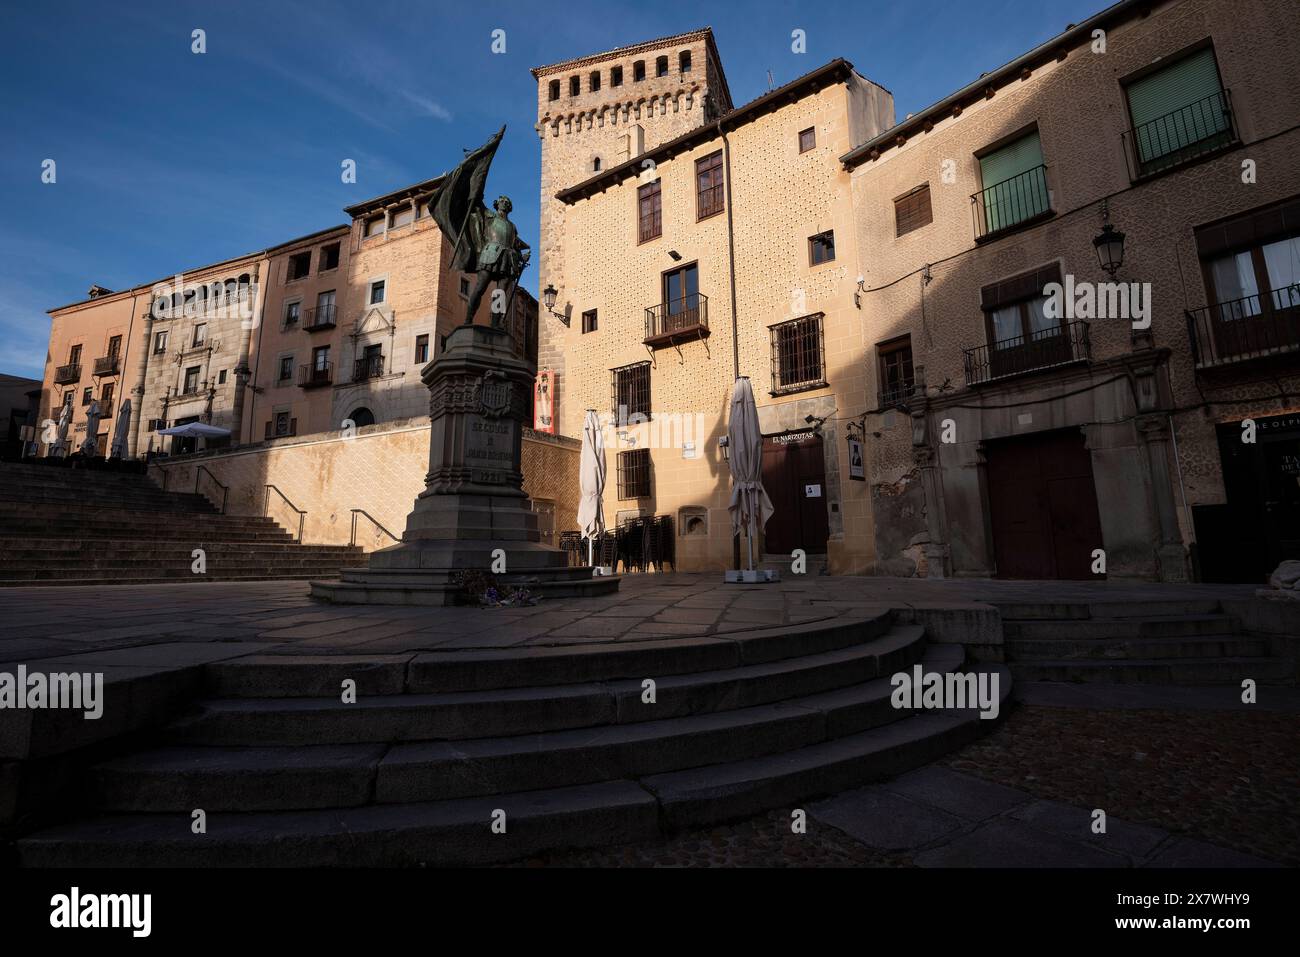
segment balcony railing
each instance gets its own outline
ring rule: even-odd
[[[1135,180],[1161,172],[1236,142],[1237,138],[1229,91],[1223,88],[1207,97],[1122,133],[1131,180]]]
[[[662,210],[642,211],[639,222],[638,242],[643,243],[658,237],[662,234]]]
[[[1264,296],[1254,295],[1186,312],[1196,368],[1201,369],[1253,359],[1300,351],[1300,283],[1274,290]]]
[[[882,386],[878,393],[878,409],[891,409],[903,403],[910,398],[915,390],[914,380],[907,379]]]
[[[371,355],[359,358],[354,361],[353,382],[359,382],[384,376],[384,355]]]
[[[1048,216],[1052,213],[1046,179],[1046,165],[1040,165],[1011,178],[987,187],[971,195],[975,237],[977,241],[989,238],[1020,225]]]
[[[61,366],[56,368],[54,378],[54,384],[66,384],[78,382],[81,377],[81,367],[80,363],[74,363]]]
[[[702,294],[695,294],[645,308],[645,333],[644,344],[653,347],[676,344],[708,336],[708,297]]]
[[[114,355],[97,358],[95,361],[93,374],[97,377],[117,375],[120,370],[120,361],[119,356]]]
[[[312,388],[328,386],[333,383],[333,362],[327,362],[302,365],[300,369],[298,385],[303,388]]]
[[[1058,327],[1033,333],[1029,337],[1021,336],[1007,339],[963,351],[966,385],[973,386],[1000,379],[1078,362],[1085,362],[1091,358],[1088,322],[1074,321],[1062,328]]]
[[[309,332],[322,331],[336,328],[336,305],[324,305],[310,308],[306,311],[305,322],[302,329]]]

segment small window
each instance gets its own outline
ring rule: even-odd
[[[79,365],[82,352],[82,344],[76,344],[70,347],[68,365]]]
[[[703,219],[724,211],[724,190],[722,164],[723,158],[721,150],[695,161],[697,193],[697,219]]]
[[[623,68],[620,66],[611,67],[610,76],[610,83],[611,87],[618,87],[622,85],[623,81]]]
[[[101,405],[108,406],[112,404],[115,390],[115,384],[111,382],[103,383],[101,391]]]
[[[286,281],[291,282],[307,276],[310,270],[311,252],[309,250],[290,256],[288,261]]]
[[[771,349],[772,393],[779,394],[825,386],[825,367],[821,315],[815,314],[770,326]]]
[[[205,344],[206,338],[206,323],[200,323],[195,325],[194,329],[192,345],[197,348]]]
[[[382,234],[385,230],[385,217],[381,215],[369,218],[366,222],[364,229],[364,236],[368,238]]]
[[[833,231],[828,231],[809,238],[810,265],[817,265],[835,260],[835,249]]]
[[[913,354],[909,335],[878,344],[876,348],[879,359],[879,408],[891,408],[911,395],[914,387]]]
[[[274,413],[274,422],[268,425],[268,437],[281,437],[294,435],[296,431],[296,421],[288,410]]]
[[[589,90],[593,92],[600,90],[601,86],[601,75],[599,71],[591,71],[589,75]]]
[[[580,77],[576,75],[570,78],[569,83],[569,93],[570,97],[575,97],[579,96],[581,91],[580,86]]]
[[[690,50],[683,50],[679,52],[679,70],[682,74],[691,72],[692,66],[692,55]]]
[[[650,449],[637,449],[618,454],[617,480],[619,500],[649,497],[651,493],[650,466]]]
[[[459,280],[459,295],[467,299],[470,294],[470,283],[467,277],[462,276]]]
[[[227,370],[223,369],[219,371],[218,378],[218,384],[225,384],[227,380]]]
[[[633,82],[639,82],[644,80],[646,76],[645,63],[644,61],[638,60],[633,63]]]
[[[114,335],[109,340],[107,355],[110,357],[117,357],[120,353],[122,339],[122,335]]]
[[[907,194],[895,200],[896,237],[900,237],[914,230],[929,224],[932,220],[931,198],[928,183],[914,189]]]
[[[662,235],[661,192],[661,182],[657,181],[638,187],[638,230],[639,242],[643,243]]]
[[[198,392],[201,367],[195,366],[185,369],[184,378],[183,394],[188,395],[195,394]]]
[[[278,381],[287,381],[292,378],[293,356],[283,356],[279,358]]]
[[[391,215],[391,229],[408,225],[414,221],[414,206],[408,205],[395,209]]]
[[[602,165],[600,156],[595,156],[592,160],[592,171],[597,172],[601,171]]]
[[[554,79],[549,82],[549,101],[555,101],[559,99],[561,94],[561,87],[559,79]]]
[[[428,362],[429,358],[429,334],[421,334],[416,337],[415,346],[415,362],[419,364],[424,364]]]
[[[156,333],[154,340],[154,347],[153,351],[155,355],[165,353],[167,349],[168,337],[168,331],[164,330]]]
[[[289,302],[285,304],[284,328],[291,328],[298,325],[300,318],[300,301]]]
[[[82,394],[81,405],[84,406],[88,406],[92,400],[93,392],[93,387],[85,387]]]
[[[371,283],[369,297],[369,302],[371,305],[380,304],[385,301],[385,288],[386,284],[385,280],[378,280]]]
[[[593,310],[582,312],[582,324],[581,331],[583,334],[595,332],[597,329],[597,310]]]
[[[669,63],[667,55],[656,57],[656,77],[663,77],[668,75],[669,70],[668,63]]]
[[[1124,86],[1133,125],[1130,136],[1137,161],[1136,175],[1146,175],[1166,169],[1231,143],[1234,139],[1231,105],[1219,75],[1213,48],[1207,46],[1167,63]]]
[[[799,132],[798,136],[799,146],[799,152],[804,153],[814,149],[816,145],[816,136],[814,126]]]
[[[321,248],[320,262],[318,272],[326,272],[337,268],[340,260],[340,243],[332,243]]]
[[[636,415],[648,420],[651,413],[650,378],[650,364],[647,360],[612,370],[612,412],[617,422],[624,423]]]

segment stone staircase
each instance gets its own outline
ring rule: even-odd
[[[726,635],[589,645],[363,656],[252,655],[204,666],[205,697],[134,750],[89,766],[81,783],[62,792],[85,796],[63,821],[18,840],[18,856],[26,866],[268,866],[478,864],[518,859],[546,850],[653,840],[668,832],[752,815],[891,776],[934,759],[996,725],[972,710],[914,711],[892,707],[890,675],[917,664],[941,673],[965,670],[962,645],[928,645],[918,625],[898,625],[886,614]],[[1006,710],[1012,679],[999,665],[979,666],[998,677],[1002,714]],[[357,702],[342,704],[339,689],[346,678],[357,682]],[[194,810],[206,812],[207,833],[191,833]],[[645,703],[643,681],[655,680],[655,702]],[[505,812],[505,834],[491,830],[496,812]]]
[[[1018,680],[1194,685],[1237,684],[1249,677],[1261,684],[1291,684],[1295,677],[1294,643],[1277,636],[1245,633],[1238,618],[1225,612],[1217,600],[1180,600],[1137,603],[1097,602],[1086,604],[998,604],[1002,619],[1006,662]]]
[[[269,517],[222,515],[204,495],[163,491],[141,474],[0,462],[0,586],[66,585],[335,578],[342,567],[362,561],[362,550],[349,546],[300,545]],[[196,547],[205,551],[206,573],[191,571]]]

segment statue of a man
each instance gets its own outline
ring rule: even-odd
[[[483,147],[468,153],[459,165],[445,176],[430,205],[431,214],[453,247],[450,269],[477,275],[467,304],[465,324],[471,324],[488,286],[495,283],[499,294],[492,297],[490,310],[494,328],[505,328],[520,275],[528,263],[531,250],[518,236],[516,227],[508,217],[513,205],[508,197],[500,196],[489,211],[481,200],[487,173],[504,131],[504,126]]]
[[[494,213],[484,208],[478,211],[482,221],[479,233],[483,244],[476,257],[478,265],[477,278],[468,300],[465,323],[471,324],[489,284],[494,283],[501,292],[501,309],[491,309],[492,325],[503,329],[521,273],[527,266],[531,251],[530,246],[519,238],[516,227],[508,218],[513,203],[507,196],[501,196],[494,202]]]

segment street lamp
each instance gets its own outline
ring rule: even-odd
[[[569,325],[569,318],[567,314],[563,313],[558,313],[554,311],[554,306],[557,300],[557,291],[549,282],[542,293],[543,303],[548,312],[567,326]]]
[[[1108,222],[1102,226],[1102,232],[1094,238],[1093,243],[1097,253],[1100,266],[1109,276],[1113,277],[1123,263],[1125,234],[1117,230]]]

